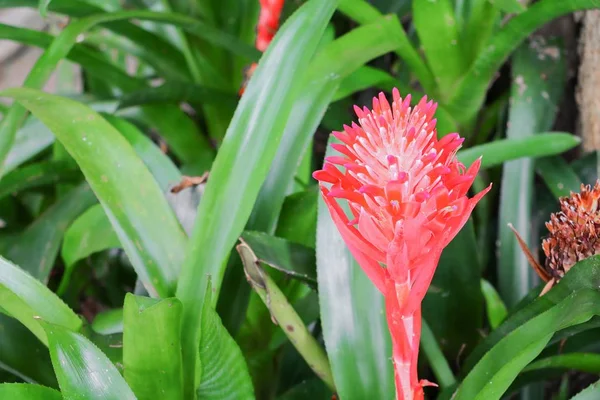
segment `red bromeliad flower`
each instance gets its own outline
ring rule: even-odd
[[[331,133],[343,143],[331,145],[342,155],[327,157],[323,169],[312,174],[320,183],[322,194],[333,219],[349,249],[366,274],[385,297],[387,319],[392,339],[397,399],[407,400],[424,399],[422,387],[431,383],[417,378],[417,361],[421,329],[421,302],[429,286],[443,249],[452,240],[467,221],[474,207],[490,187],[469,199],[467,194],[478,172],[481,162],[480,158],[468,169],[456,159],[456,153],[463,141],[456,132],[437,140],[436,120],[432,118],[438,105],[424,97],[415,108],[410,108],[410,94],[403,100],[395,88],[391,107],[383,93],[373,100],[373,110],[355,108],[359,123],[344,127],[344,132]],[[338,202],[338,198],[348,201],[351,218],[347,215]]]
[[[260,0],[261,8],[257,28],[256,48],[262,52],[265,51],[275,35],[279,26],[279,21],[284,3],[284,0]]]
[[[259,51],[264,52],[270,44],[278,29],[280,18],[284,3],[284,0],[260,0],[260,12],[257,27],[257,36],[255,46]],[[245,71],[246,80],[240,89],[239,94],[242,95],[245,89],[247,80],[249,80],[258,64],[254,63]]]

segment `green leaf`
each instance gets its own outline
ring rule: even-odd
[[[598,178],[598,167],[597,169],[598,161],[597,152],[592,151],[571,162],[570,166],[577,174],[579,176],[582,183],[587,184],[593,185]]]
[[[15,384],[5,383],[0,385],[0,398],[14,400],[62,400],[63,398],[60,392],[44,386],[31,384],[26,384],[14,383]]]
[[[453,398],[457,400],[469,399],[480,400],[488,400],[499,399],[522,369],[540,353],[556,331],[581,323],[600,313],[600,293],[594,290],[584,289],[573,293],[546,311],[526,321],[503,338],[484,355],[462,382]]]
[[[462,42],[459,36],[459,28],[455,17],[453,3],[449,0],[438,0],[433,2],[428,0],[415,0],[412,4],[413,23],[418,35],[430,68],[433,73],[439,89],[439,93],[442,98],[447,98],[452,92],[453,87],[466,70],[465,58],[462,49]]]
[[[111,125],[88,107],[75,101],[33,90],[26,88],[6,90],[2,94],[11,96],[26,107],[52,130],[78,164],[104,208],[128,256],[140,278],[151,295],[167,296],[173,292],[180,265],[184,255],[186,240],[185,235],[153,177],[129,144]]]
[[[91,326],[93,331],[101,335],[110,335],[124,332],[123,331],[123,326],[124,324],[123,319],[124,317],[122,308],[119,308],[101,312],[95,316]]]
[[[518,0],[488,0],[489,2],[502,11],[506,13],[522,13],[528,9]]]
[[[458,152],[458,157],[460,161],[466,165],[472,164],[477,158],[482,157],[482,168],[488,168],[503,164],[504,162],[523,158],[535,158],[558,154],[562,153],[579,145],[581,141],[578,137],[570,133],[550,132],[546,132],[533,135],[528,135],[524,133],[518,136],[499,140],[472,147]]]
[[[277,397],[277,400],[303,400],[307,399],[318,400],[330,400],[332,397],[332,392],[318,379],[312,379],[310,380],[304,381]]]
[[[141,107],[140,114],[135,118],[142,118],[151,125],[152,129],[158,129],[161,135],[172,149],[174,154],[186,163],[195,162],[200,158],[200,166],[203,171],[208,169],[214,157],[214,152],[207,140],[201,135],[193,121],[181,110],[177,106],[171,105],[154,106],[149,105]],[[146,81],[128,76],[126,71],[115,68],[114,64],[107,62],[103,54],[94,51],[80,44],[76,44],[67,55],[72,60],[82,65],[94,77],[102,79],[125,91],[142,90],[145,86]],[[38,121],[34,120],[35,126],[35,133],[37,140],[22,142],[29,145],[21,149],[21,129],[17,134],[14,146],[7,158],[5,168],[5,173],[14,168],[15,162],[21,160],[23,151],[38,151],[54,141],[54,135]],[[0,37],[43,48],[49,47],[54,37],[44,33],[0,24]],[[165,53],[164,57],[170,60]],[[28,128],[27,124],[22,130]]]
[[[566,67],[563,53],[554,40],[544,45],[557,51],[557,57],[540,57],[540,39],[532,39],[532,41],[524,44],[515,54],[512,65],[513,83],[511,87],[511,97],[506,136],[510,139],[522,139],[550,129],[554,120],[557,106],[562,96],[566,73]],[[533,190],[534,164],[533,159],[523,159],[504,163],[500,193],[500,201],[498,263],[498,287],[500,295],[510,309],[537,284],[538,278],[528,262],[508,224],[511,223],[524,239],[528,243],[531,235],[531,214]],[[574,144],[575,138],[564,138]]]
[[[339,397],[347,400],[372,398],[382,399],[395,398],[393,366],[389,359],[392,353],[391,343],[385,313],[385,303],[382,295],[369,280],[351,255],[332,220],[322,199],[319,199],[317,230],[317,273],[319,292],[319,300],[324,339]],[[328,145],[329,153],[332,148]]]
[[[159,300],[127,294],[125,300],[124,310],[123,352],[124,377],[139,400],[158,398],[178,400],[183,396],[183,381],[181,347],[181,321],[182,307],[181,302],[175,298]]]
[[[229,334],[222,324],[220,318],[211,305],[210,296],[212,291],[208,290],[206,294],[208,298],[204,301],[201,315],[202,333],[199,343],[199,361],[200,367],[197,373],[196,381],[199,385],[196,390],[197,398],[205,400],[250,400],[254,399],[252,382],[246,365],[244,357],[237,344]]]
[[[423,353],[428,360],[430,366],[436,378],[439,382],[441,389],[444,389],[453,386],[456,382],[455,378],[449,365],[434,335],[425,319],[422,319],[422,326],[420,347],[423,351]]]
[[[437,87],[434,77],[430,69],[413,46],[402,26],[400,26],[396,53],[406,64],[410,70],[416,75],[421,85],[427,93],[433,96],[436,91]],[[383,15],[368,2],[364,0],[341,0],[338,10],[360,24],[364,24],[372,22]]]
[[[293,190],[293,178],[302,159],[303,154],[310,150],[311,139],[323,116],[338,86],[340,78],[346,77],[362,65],[372,59],[396,48],[401,36],[401,26],[397,17],[378,17],[323,47],[311,63],[304,78],[305,89],[295,102],[292,112],[292,116],[285,128],[285,132],[269,173],[262,187],[247,225],[247,229],[271,233],[276,230],[276,226],[285,195]],[[228,287],[236,289],[237,298],[222,300],[219,309],[227,308],[237,315],[239,309],[247,307],[239,298],[245,300],[243,293],[248,287],[239,267],[234,266],[228,271],[227,280]],[[230,326],[240,324],[232,321],[231,311],[224,321]],[[314,229],[304,241],[312,240],[310,247],[314,246]],[[292,298],[289,286],[281,284],[282,290]],[[314,219],[305,220],[302,225],[316,221],[316,215]],[[299,237],[303,232],[295,229],[295,236]],[[266,313],[265,309],[261,307],[256,311]],[[316,200],[314,210],[316,214]]]
[[[185,114],[178,106],[170,105],[149,105],[141,107],[143,123],[148,126],[149,130],[154,129],[158,129],[159,133],[176,156],[185,164],[193,164],[198,174],[202,173],[210,169],[215,156],[215,150],[209,142],[206,137],[202,135],[194,121]]]
[[[464,362],[461,374],[465,376],[482,357],[500,341],[528,321],[540,315],[565,299],[574,292],[590,289],[596,290],[600,285],[600,257],[594,256],[580,262],[571,268],[564,278],[544,296],[538,297],[541,288],[534,289],[511,313],[507,319],[496,329],[489,334],[471,353]]]
[[[239,104],[213,166],[199,210],[186,259],[181,271],[177,292],[184,305],[183,331],[184,369],[189,374],[194,373],[196,348],[200,335],[200,323],[197,311],[202,305],[207,279],[212,279],[214,290],[218,295],[222,281],[227,257],[245,225],[262,184],[268,173],[301,83],[297,78],[297,74],[306,68],[335,9],[337,1],[311,0],[299,8],[280,29],[267,50],[253,75]],[[248,151],[247,143],[252,143],[253,151]]]
[[[71,190],[45,211],[30,225],[16,236],[8,240],[7,248],[4,252],[6,258],[19,265],[33,276],[43,282],[47,282],[58,254],[63,236],[71,223],[88,208],[97,202],[96,198],[88,185],[84,183]]]
[[[91,329],[85,329],[83,333],[93,344],[97,346],[100,351],[105,354],[108,358],[115,366],[120,373],[123,374],[123,337],[122,332],[104,335],[97,333]]]
[[[473,138],[474,144],[481,144],[490,139],[493,133],[501,133],[506,113],[508,109],[508,103],[510,96],[510,88],[507,88],[499,97],[494,100],[481,111],[481,121],[478,130]]]
[[[537,370],[552,369],[562,369],[566,371],[573,370],[591,373],[592,374],[600,374],[600,355],[592,353],[568,353],[540,359],[533,362],[526,367],[522,372],[528,372]]]
[[[42,151],[50,146],[55,140],[53,133],[38,120],[32,117],[27,119],[22,128],[18,131],[13,145],[5,160],[4,169],[4,173],[6,174],[37,155]]]
[[[561,379],[560,385],[558,391],[558,392],[554,400],[568,400],[569,384],[569,377],[564,375]]]
[[[135,400],[136,398],[132,391],[111,361],[91,342],[82,335],[52,324],[45,324],[45,329],[47,333],[51,358],[63,396],[65,400]]]
[[[102,206],[99,204],[91,207],[72,223],[65,234],[62,247],[61,254],[66,266],[65,276],[62,279],[69,279],[72,268],[76,262],[89,256],[94,253],[112,248],[121,248],[121,244],[110,223]]]
[[[484,299],[480,288],[481,270],[478,257],[476,239],[472,220],[469,220],[458,234],[443,251],[432,281],[422,304],[422,316],[428,323],[445,353],[452,359],[458,356],[461,351],[470,351],[479,339],[483,321]]]
[[[572,400],[593,400],[597,399],[600,394],[600,381],[597,381],[589,386],[585,389],[583,390],[575,396],[570,399]]]
[[[304,77],[303,91],[296,100],[289,120],[284,130],[284,134],[266,179],[262,186],[245,229],[274,233],[277,221],[286,194],[290,193],[294,184],[293,179],[304,154],[308,151],[314,133],[322,119],[338,86],[340,78],[347,76],[368,61],[395,48],[401,27],[396,17],[379,17],[361,27],[354,30],[327,45],[315,56]],[[239,267],[234,265],[228,272],[227,281],[229,287],[233,287],[240,294],[249,289]],[[240,302],[232,306],[226,305],[230,309],[245,308],[245,304]],[[222,305],[229,300],[222,300]],[[225,321],[231,326],[226,316]]]
[[[316,236],[317,212],[317,203],[319,195],[318,186],[315,185],[304,191],[295,193],[286,197],[283,204],[281,212],[278,219],[277,228],[275,234],[290,241],[301,244],[307,247],[315,248]]]
[[[316,282],[315,257],[314,250],[262,232],[250,231],[244,231],[241,236],[241,240],[249,247],[256,256],[260,262],[264,263],[292,278],[298,279],[306,283],[310,286],[316,289]]]
[[[536,170],[552,193],[557,198],[569,196],[571,192],[576,192],[580,191],[581,179],[571,167],[562,157],[557,156],[555,157],[547,157],[536,160]]]
[[[47,10],[49,5],[52,0],[39,0],[39,7],[38,5],[39,11],[41,16],[45,18],[47,15]]]
[[[78,169],[73,167],[70,163],[63,161],[41,161],[10,172],[4,176],[0,182],[0,199],[25,190],[66,182],[75,182],[81,180],[82,176]]]
[[[17,320],[4,314],[0,313],[0,370],[4,370],[9,372],[26,382],[33,383],[37,383],[51,387],[58,387],[58,386],[47,349],[26,327]]]
[[[112,28],[116,25],[127,26],[127,37],[118,34],[107,30],[92,30],[85,35],[81,44],[88,47],[101,49],[106,53],[117,53],[115,62],[110,64],[119,64],[119,69],[126,68],[125,55],[137,58],[141,62],[136,71],[138,76],[132,78],[139,81],[145,73],[156,73],[167,79],[187,81],[191,79],[191,71],[181,66],[189,67],[186,58],[166,41],[167,38],[149,32],[148,25],[153,22],[142,21],[140,25],[147,29],[143,32],[131,32],[127,22],[122,21],[106,25]],[[100,95],[104,92],[112,94],[114,88],[110,81],[103,77],[96,74],[97,67],[88,68],[86,64],[85,71],[89,73],[91,83],[87,91]],[[158,54],[156,50],[148,48],[142,44],[150,44],[157,47],[172,47],[162,54]],[[180,66],[177,70],[175,63],[181,61]],[[165,25],[161,25],[167,29],[175,27]],[[98,83],[103,86],[100,91],[97,87]],[[171,53],[171,58],[166,53]],[[105,56],[104,64],[107,61]]]
[[[162,85],[157,87],[150,87],[126,94],[120,98],[119,107],[121,109],[136,106],[149,104],[178,103],[187,102],[194,105],[211,104],[217,106],[229,108],[236,105],[237,101],[237,96],[233,94],[224,92],[219,90],[183,82],[167,82]]]
[[[65,235],[61,254],[66,265],[66,269],[57,292],[62,295],[67,288],[76,262],[96,252],[112,248],[121,248],[121,244],[111,225],[101,205],[97,205],[90,208],[71,225]],[[181,180],[180,172],[170,159],[146,136],[132,124],[122,119],[109,115],[104,115],[105,119],[113,125],[127,140],[155,178],[162,190],[165,191],[175,183]]]
[[[210,41],[242,51],[248,48],[242,44],[238,43],[235,38],[226,35],[222,36],[212,28],[186,16],[166,13],[157,13],[146,11],[124,11],[120,12],[100,14],[79,20],[68,25],[53,42],[48,49],[36,63],[25,81],[24,86],[38,89],[42,87],[60,60],[65,57],[75,44],[78,37],[84,32],[97,24],[118,21],[123,19],[136,18],[176,23],[182,25],[191,31]],[[4,162],[6,156],[14,140],[14,136],[21,120],[26,114],[25,109],[13,105],[0,124],[0,161]],[[248,52],[256,55],[256,50],[250,47]]]
[[[491,1],[487,0],[483,0],[468,3],[464,2],[465,14],[468,14],[468,18],[463,24],[464,26],[461,38],[466,59],[466,63],[469,67],[481,52],[483,47],[489,40],[492,35],[500,26],[500,20],[501,12],[497,7],[493,6]]]
[[[0,307],[10,315],[18,320],[39,338],[43,343],[47,343],[46,333],[39,323],[39,319],[59,325],[71,330],[76,331],[80,329],[82,322],[76,314],[60,299],[43,284],[21,269],[0,256]]]
[[[106,12],[101,12],[101,9],[93,5],[80,2],[77,7],[73,7],[69,0],[54,0],[50,6],[50,10],[76,17],[92,16],[81,20],[95,20],[94,24],[112,22],[106,25],[115,32],[125,36],[141,48],[136,51],[145,55],[147,60],[151,65],[171,79],[185,80],[190,75],[181,73],[181,65],[187,65],[185,55],[180,52],[168,41],[133,24],[120,21],[124,19],[136,19],[173,24],[219,48],[225,49],[253,61],[258,58],[259,52],[250,45],[240,42],[236,37],[225,32],[220,31],[204,22],[186,15],[164,12],[156,12],[141,10]],[[17,3],[22,6],[31,4],[37,0],[20,1],[16,0],[5,0],[0,3],[0,7]],[[214,68],[210,63],[204,66]],[[109,9],[103,11],[113,11]]]
[[[330,389],[336,391],[331,370],[327,356],[317,341],[311,334],[286,297],[269,275],[263,271],[259,260],[250,248],[243,242],[236,247],[243,261],[244,271],[250,284],[268,309],[272,319],[283,330],[290,341],[316,375],[323,380]]]
[[[401,27],[397,17],[380,17],[354,30],[332,42],[316,55],[307,72],[302,93],[297,99],[292,110],[292,115],[285,128],[285,132],[274,159],[269,173],[261,189],[248,224],[249,229],[272,233],[275,229],[278,215],[297,168],[339,84],[339,79],[345,77],[370,60],[396,48]]]
[[[94,50],[82,44],[75,44],[66,57],[70,60],[81,65],[90,76],[112,84],[123,89],[132,89],[146,84],[144,79],[129,76],[125,70],[120,68],[115,64],[108,61],[102,53]],[[46,33],[10,25],[0,24],[0,36],[2,39],[15,41],[25,45],[43,48],[48,48],[55,37]]]
[[[362,66],[351,74],[342,80],[337,91],[332,100],[334,102],[366,89],[373,87],[390,92],[394,87],[399,86],[400,93],[406,93],[410,92],[407,87],[403,86],[397,79],[386,72],[382,70],[368,66]]]
[[[192,35],[196,36],[218,47],[221,47],[237,55],[244,57],[250,61],[254,61],[259,58],[260,52],[251,46],[240,41],[234,36],[219,30],[202,21],[183,14],[164,12],[156,12],[145,10],[129,10],[125,11],[119,11],[88,17],[90,20],[97,19],[99,23],[104,23],[112,21],[135,19],[173,24],[181,28]]]
[[[66,56],[76,41],[77,35],[87,28],[88,28],[87,21],[78,21],[68,26],[52,44],[47,51],[42,54],[30,71],[23,85],[24,87],[40,89],[48,79],[60,60]],[[27,115],[27,110],[18,104],[13,104],[0,123],[0,165],[4,166],[7,155],[14,142],[15,136],[23,118]],[[4,172],[0,169],[0,173]]]
[[[481,283],[481,289],[485,299],[486,308],[488,320],[492,330],[497,328],[504,320],[508,313],[505,305],[494,287],[486,280],[482,278]]]
[[[448,109],[460,124],[471,123],[483,105],[488,88],[498,70],[520,44],[536,30],[550,21],[560,16],[579,10],[597,8],[598,4],[596,0],[578,0],[566,1],[542,0],[530,6],[528,10],[514,17],[499,31],[492,36],[469,69],[464,78],[456,88],[452,96],[446,105]],[[545,59],[554,57],[558,49],[552,45],[542,44],[537,52]]]
[[[438,105],[436,112],[437,126],[436,124],[438,135],[440,138],[450,133],[456,132],[459,130],[456,122],[450,113],[442,106]]]
[[[403,35],[402,26],[397,16],[381,16],[363,24],[326,45],[317,54],[307,70],[307,80],[320,80],[326,78],[332,73],[341,78],[345,78],[371,60],[398,48]]]
[[[590,321],[573,327],[562,330],[554,335],[548,346],[545,350],[541,357],[553,356],[563,351],[566,353],[584,351],[588,345],[594,343],[597,336],[598,329],[600,326],[600,317],[593,317]]]
[[[108,114],[102,114],[103,118],[107,120],[113,127],[117,129],[133,148],[138,156],[140,157],[159,185],[164,192],[174,184],[178,183],[181,179],[181,174],[178,169],[170,158],[160,150],[158,146],[148,137],[141,132],[136,126],[125,120]]]

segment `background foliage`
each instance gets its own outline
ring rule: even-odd
[[[575,125],[556,118],[558,106],[569,100],[567,55],[575,50],[538,29],[557,18],[580,10],[600,7],[599,0],[541,0],[530,3],[514,0],[286,0],[280,30],[264,55],[254,48],[258,0],[40,0],[0,0],[0,8],[37,7],[51,27],[50,33],[0,23],[0,38],[44,49],[22,86],[0,92],[0,173],[0,398],[29,399],[330,399],[333,392],[343,399],[393,399],[394,383],[383,300],[350,255],[319,198],[311,172],[321,166],[329,133],[353,121],[352,104],[368,105],[375,93],[397,87],[416,103],[424,93],[437,102],[438,135],[458,132],[467,139],[457,157],[467,165],[483,155],[483,168],[473,190],[494,185],[464,229],[446,249],[424,303],[420,374],[440,385],[426,390],[429,399],[497,399],[517,394],[525,399],[588,399],[600,397],[598,344],[600,259],[593,257],[578,264],[553,290],[538,299],[540,285],[507,226],[511,222],[535,250],[546,233],[543,223],[558,206],[557,198],[597,179],[597,154],[580,152],[578,136],[555,128]],[[65,74],[54,95],[41,90],[55,71]],[[245,68],[254,62],[259,63],[240,98]],[[209,171],[207,182],[180,185]],[[71,88],[75,78],[84,84],[79,92]]]

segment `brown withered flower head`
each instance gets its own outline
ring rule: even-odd
[[[575,193],[571,192],[570,196],[560,198],[560,211],[552,214],[550,220],[546,224],[549,234],[542,242],[542,248],[546,257],[544,266],[540,265],[512,226],[520,245],[526,255],[529,262],[541,278],[547,283],[541,294],[545,293],[568,272],[570,268],[578,262],[592,256],[600,253],[600,240],[598,236],[600,232],[600,212],[599,208],[600,194],[600,179],[593,186],[581,184],[581,193]]]
[[[560,279],[577,262],[600,253],[600,241],[598,237],[600,230],[600,214],[599,210],[600,188],[600,181],[597,181],[594,187],[581,185],[581,193],[573,193],[568,197],[560,198],[560,211],[551,215],[551,220],[545,224],[550,234],[541,244],[546,257],[545,268],[553,278]]]

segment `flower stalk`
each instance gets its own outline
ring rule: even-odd
[[[467,194],[480,168],[481,160],[476,160],[468,169],[456,159],[456,153],[464,140],[457,134],[450,134],[438,140],[434,116],[437,105],[425,97],[414,108],[410,106],[410,95],[403,99],[395,88],[391,106],[383,93],[373,99],[373,109],[354,107],[359,122],[345,127],[343,131],[331,133],[341,142],[331,145],[341,155],[327,157],[322,170],[316,171],[313,175],[319,182],[322,195],[334,222],[350,251],[366,274],[385,297],[387,321],[392,340],[397,400],[416,400],[424,398],[423,387],[434,384],[417,377],[417,363],[421,330],[421,303],[430,284],[442,251],[465,224],[478,201],[489,191],[491,185],[470,199]],[[338,201],[348,202],[350,213],[346,215]]]
[[[240,238],[240,244],[236,248],[242,260],[246,276],[248,281],[270,311],[273,322],[279,325],[292,344],[297,350],[313,371],[334,393],[336,391],[332,373],[328,358],[323,349],[309,331],[298,314],[288,301],[284,294],[270,277],[262,268],[259,260],[249,245]]]

